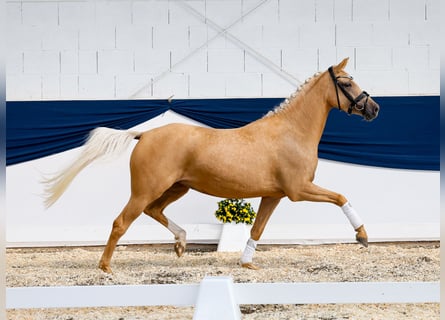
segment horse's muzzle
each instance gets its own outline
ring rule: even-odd
[[[374,100],[370,99],[369,99],[363,114],[365,120],[370,121],[374,120],[378,115],[380,108],[380,107]]]

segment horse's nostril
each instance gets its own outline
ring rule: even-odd
[[[374,108],[374,112],[376,115],[379,111],[379,107],[377,104]]]

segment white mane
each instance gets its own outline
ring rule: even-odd
[[[264,117],[268,117],[276,114],[287,108],[290,104],[293,99],[298,96],[298,95],[305,86],[308,83],[313,79],[321,74],[321,72],[317,72],[312,76],[308,78],[297,88],[295,92],[292,93],[289,97],[284,100],[277,106],[273,109],[268,112]]]

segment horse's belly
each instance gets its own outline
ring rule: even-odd
[[[239,179],[232,177],[223,177],[209,174],[201,177],[196,176],[192,178],[186,179],[182,182],[197,191],[214,196],[225,198],[246,198],[270,196],[282,196],[283,194],[279,187],[273,182],[255,178],[253,177],[248,177]]]

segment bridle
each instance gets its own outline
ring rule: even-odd
[[[341,110],[339,95],[338,88],[340,88],[340,89],[345,96],[350,102],[351,103],[348,109],[348,114],[352,114],[351,113],[354,107],[363,114],[365,113],[365,109],[368,101],[369,95],[366,91],[362,91],[362,93],[355,98],[353,98],[345,88],[344,85],[339,82],[338,81],[339,78],[346,78],[351,80],[354,78],[351,76],[336,76],[334,73],[332,65],[328,70],[333,81],[335,86],[337,99],[338,107]],[[357,103],[361,101],[361,100],[366,97],[366,99],[363,105],[362,106]]]

